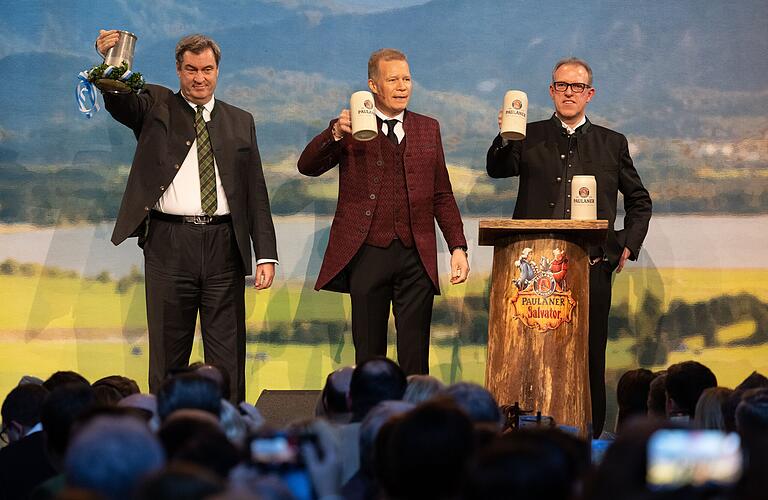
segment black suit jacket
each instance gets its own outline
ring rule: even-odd
[[[578,130],[577,148],[578,158],[572,175],[595,175],[597,186],[597,218],[609,220],[609,229],[606,241],[602,249],[612,266],[616,266],[624,247],[630,248],[632,261],[636,259],[647,232],[652,210],[652,203],[648,192],[643,185],[630,157],[626,138],[622,134],[588,122]],[[494,178],[520,176],[520,184],[513,218],[528,219],[562,219],[564,214],[555,214],[554,210],[563,180],[563,164],[558,147],[558,136],[564,132],[558,117],[554,116],[550,119],[527,124],[526,139],[519,141],[511,141],[503,147],[501,137],[497,136],[487,154],[487,173]],[[623,195],[625,212],[624,229],[620,231],[613,230],[617,209],[617,198],[620,191]]]
[[[194,125],[194,110],[181,95],[161,86],[147,85],[140,94],[104,94],[105,107],[115,119],[132,129],[138,142],[131,169],[112,237],[115,246],[131,236],[139,236],[141,243],[148,214],[178,171],[196,137]],[[251,239],[256,259],[277,259],[275,233],[256,139],[254,119],[250,113],[216,99],[208,129],[220,177],[229,205],[238,246],[246,274],[251,274]]]
[[[36,432],[17,441],[0,450],[0,500],[9,500],[26,499],[39,484],[54,476],[56,472],[48,459],[46,451],[46,440],[44,431]]]

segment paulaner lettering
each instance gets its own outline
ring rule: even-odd
[[[565,301],[564,297],[558,296],[545,297],[535,296],[524,296],[520,299],[523,306],[561,306],[565,305]]]

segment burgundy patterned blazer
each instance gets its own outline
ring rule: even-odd
[[[303,175],[318,176],[339,165],[339,196],[328,245],[315,288],[344,292],[349,292],[345,269],[365,241],[375,211],[380,187],[380,174],[382,163],[381,140],[389,140],[380,133],[376,139],[366,142],[360,142],[347,135],[340,141],[334,141],[331,130],[334,121],[308,144],[298,160],[298,169]],[[445,162],[438,121],[406,110],[403,125],[405,132],[405,151],[403,156],[412,234],[422,263],[434,285],[435,292],[439,293],[435,220],[437,221],[449,248],[466,245],[461,217],[453,193]]]

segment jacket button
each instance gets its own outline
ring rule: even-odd
[[[372,193],[372,194],[369,195],[369,197],[371,200],[375,200],[376,199],[376,195]]]
[[[377,166],[381,166],[383,165],[383,161],[382,160],[378,160],[376,164]]]
[[[556,179],[556,183],[557,181],[558,183],[562,181],[562,178],[561,177],[557,177]]]
[[[561,154],[560,157],[561,159],[565,159],[565,155],[563,154]]]
[[[151,209],[147,206],[145,206],[144,209],[145,211],[149,211]]]
[[[550,208],[552,208],[556,205],[555,204],[554,202],[550,202],[549,205]]]
[[[165,190],[165,186],[162,186],[161,184],[160,189],[162,191],[164,191]]]
[[[365,213],[366,216],[371,216],[371,212],[370,210],[366,210]]]
[[[373,180],[374,183],[378,183],[379,181],[379,177],[374,177]]]
[[[189,146],[191,146],[192,142],[188,140],[187,142],[186,140],[186,145]]]
[[[178,170],[180,167],[180,165],[179,164],[175,164],[174,167],[174,168]]]

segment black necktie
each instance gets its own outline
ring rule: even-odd
[[[385,120],[388,126],[388,131],[387,136],[390,141],[395,145],[399,144],[398,139],[395,133],[395,126],[399,121],[396,119]]]

